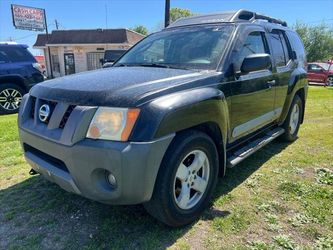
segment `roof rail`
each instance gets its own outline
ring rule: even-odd
[[[274,18],[261,14],[259,14],[255,12],[241,9],[234,14],[230,21],[237,21],[246,20],[250,21],[261,20],[265,20],[271,23],[279,24],[285,27],[287,27],[287,23],[286,22],[279,19]]]

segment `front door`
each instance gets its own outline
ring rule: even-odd
[[[230,84],[231,88],[231,142],[249,134],[266,125],[273,121],[276,117],[274,109],[275,92],[273,86],[276,83],[271,69],[249,72],[248,74],[241,74],[239,78]],[[251,30],[244,34],[245,39],[238,44],[234,50],[236,54],[234,61],[234,68],[238,72],[244,59],[244,58],[252,54],[269,53],[266,36],[264,30]]]
[[[72,53],[65,53],[64,56],[65,73],[65,75],[74,74],[75,72],[75,65],[74,54]]]
[[[310,81],[319,82],[323,82],[324,80],[325,75],[323,74],[323,70],[319,65],[315,64],[308,64],[308,71],[307,76],[308,74],[308,80]]]

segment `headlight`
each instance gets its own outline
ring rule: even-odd
[[[86,137],[93,139],[101,139],[119,141],[127,141],[138,117],[140,110],[138,109],[117,108],[99,107],[96,112],[90,124]]]

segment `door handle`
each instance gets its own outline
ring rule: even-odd
[[[276,81],[274,80],[271,80],[267,81],[268,88],[271,89],[274,84],[275,86]]]
[[[268,83],[266,84],[273,85],[277,82],[274,80],[270,80],[266,82]]]

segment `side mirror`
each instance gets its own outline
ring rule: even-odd
[[[241,66],[241,72],[243,73],[247,73],[255,71],[263,70],[271,68],[272,63],[271,58],[269,54],[252,54],[246,57],[245,57]]]
[[[104,64],[104,59],[103,58],[99,60],[102,65]]]

